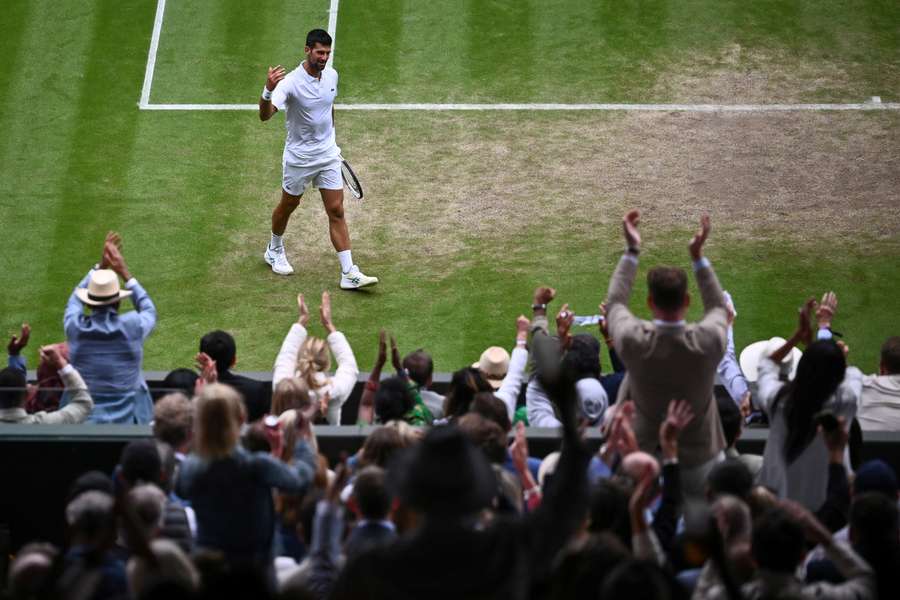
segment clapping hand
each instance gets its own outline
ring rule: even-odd
[[[8,354],[11,356],[16,356],[20,354],[21,350],[27,346],[30,336],[31,329],[29,323],[23,323],[21,327],[20,334],[17,336],[13,335],[7,347]]]
[[[612,340],[609,336],[609,327],[607,317],[607,306],[606,302],[602,302],[598,307],[600,318],[598,322],[598,328],[607,346],[612,347]]]
[[[41,347],[39,351],[40,355],[40,359],[50,365],[54,370],[59,371],[63,369],[68,364],[61,351],[60,350],[59,346],[55,344]]]
[[[516,425],[514,436],[514,440],[509,449],[512,461],[517,473],[522,474],[528,470],[527,462],[528,456],[528,448],[527,439],[525,435],[525,426],[523,422],[519,421]]]
[[[380,372],[387,359],[387,340],[386,342],[387,335],[386,331],[382,328],[379,333],[379,343],[378,352],[376,358],[375,370]]]
[[[310,317],[309,310],[305,302],[304,297],[302,293],[297,295],[298,313],[298,323],[305,328],[308,323]]]
[[[195,384],[195,395],[199,395],[206,384],[212,384],[217,382],[218,377],[216,363],[208,354],[201,352],[195,356],[196,367],[200,370],[200,376]]]
[[[813,333],[810,320],[810,316],[816,304],[815,299],[811,296],[798,311],[798,328],[795,334],[797,339],[807,345],[811,344],[813,340]]]
[[[701,217],[700,228],[694,235],[689,245],[689,249],[690,255],[693,261],[699,260],[702,256],[702,248],[709,234],[711,226],[710,223],[711,223],[709,215],[704,215]]]
[[[391,351],[391,356],[392,364],[396,372],[400,375],[405,374],[396,340],[392,334],[390,337]]]
[[[832,290],[824,294],[820,303],[815,306],[815,313],[819,328],[830,328],[837,309],[838,303],[837,296]]]
[[[519,341],[526,342],[530,325],[530,320],[523,315],[518,315],[516,322],[516,332],[517,330],[516,338],[517,342]]]
[[[329,293],[327,291],[323,291],[321,299],[320,314],[321,323],[329,334],[336,331],[332,321],[330,297]]]
[[[274,91],[278,83],[284,79],[286,73],[284,68],[280,65],[275,66],[277,67],[269,67],[267,73],[266,89],[270,91]]]
[[[641,236],[638,228],[640,221],[640,212],[635,209],[628,212],[623,219],[623,231],[627,249],[639,251],[641,244]]]

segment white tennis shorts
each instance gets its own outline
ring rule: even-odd
[[[300,196],[311,182],[315,188],[331,190],[338,190],[343,188],[343,181],[341,173],[341,163],[339,159],[322,165],[317,165],[310,167],[300,167],[283,163],[283,189],[288,193],[295,196]]]

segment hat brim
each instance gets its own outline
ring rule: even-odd
[[[484,379],[494,390],[498,390],[502,386],[502,382],[505,376],[499,379],[493,378],[487,375],[481,368],[480,362],[476,362],[472,364],[471,368],[476,369],[480,371]]]
[[[741,351],[739,359],[739,363],[745,377],[748,382],[756,382],[758,379],[758,368],[761,361],[769,340],[763,340],[750,344]],[[802,353],[798,348],[791,348],[790,359],[791,368],[788,375],[791,380],[794,376]]]
[[[103,306],[113,304],[132,295],[131,290],[120,290],[117,297],[112,298],[100,301],[91,299],[88,295],[88,288],[76,288],[75,293],[79,300],[83,303],[90,306]]]

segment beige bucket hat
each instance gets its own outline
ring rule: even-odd
[[[773,338],[752,343],[741,352],[739,360],[740,366],[746,379],[752,383],[758,380],[758,367],[763,357],[768,357],[784,345],[786,340],[780,337]],[[795,347],[782,361],[780,366],[781,374],[789,379],[794,378],[802,352]]]
[[[486,379],[493,389],[499,389],[508,370],[510,361],[510,354],[502,347],[493,346],[486,349],[482,354],[478,362],[473,363],[472,368],[477,368],[485,375]]]

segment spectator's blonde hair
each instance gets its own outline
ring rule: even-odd
[[[298,377],[294,377],[285,379],[278,383],[273,394],[271,406],[271,414],[278,416],[291,409],[306,412],[312,403],[309,393],[309,387],[305,380]]]
[[[319,338],[310,336],[305,339],[298,356],[297,365],[297,376],[306,382],[308,389],[313,390],[323,387],[326,383],[318,381],[316,374],[330,369],[331,363],[329,348],[326,340]]]
[[[207,384],[195,401],[195,440],[194,449],[197,455],[206,459],[218,459],[227,456],[235,447],[239,441],[241,424],[244,419],[243,403],[238,392],[229,386],[221,384]]]
[[[293,462],[294,449],[299,438],[298,423],[303,417],[299,410],[289,409],[282,413],[278,418],[279,426],[283,436],[282,454],[278,457],[284,462],[289,463]],[[318,446],[314,431],[310,427],[310,437],[308,442],[314,453],[318,454]]]
[[[158,439],[167,443],[175,449],[179,448],[189,441],[192,433],[193,415],[193,409],[189,398],[181,392],[176,392],[165,395],[158,400],[154,406],[153,434]]]

